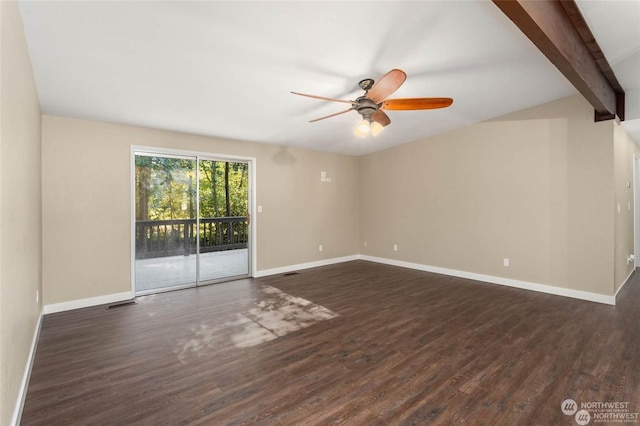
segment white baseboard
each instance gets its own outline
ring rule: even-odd
[[[30,380],[31,373],[35,357],[36,350],[43,319],[43,311],[41,311],[34,331],[30,350],[29,352],[17,398],[11,422],[11,426],[19,426],[23,409],[26,398],[28,385]]]
[[[352,256],[347,256],[304,263],[269,269],[257,271],[253,276],[256,278],[296,271],[300,270],[329,265],[351,261],[358,260],[362,257],[359,255],[350,255]]]
[[[363,260],[379,263],[446,275],[513,287],[528,290],[567,297],[589,301],[611,305],[615,305],[615,295],[611,296],[595,293],[547,285],[494,276],[450,269],[390,259],[363,255],[358,256]]]
[[[635,267],[629,274],[620,287],[619,287],[615,293],[614,298],[617,298],[618,293],[622,290],[622,289],[631,279],[635,272]]]
[[[327,259],[323,260],[258,271],[254,276],[257,278],[272,275],[281,274],[311,268],[356,260],[363,260],[395,266],[452,276],[533,291],[605,304],[611,305],[615,305],[616,298],[615,295],[607,295],[530,282],[507,278],[451,269],[421,264],[365,255],[353,255],[337,258]],[[630,279],[631,273],[625,283]]]
[[[119,293],[70,301],[46,305],[44,306],[43,313],[48,314],[60,312],[69,310],[82,308],[124,301],[133,299],[135,296],[129,291],[125,292]]]
[[[384,258],[365,255],[352,255],[342,257],[326,259],[310,262],[257,271],[253,276],[257,278],[334,264],[357,260],[363,260],[395,266],[452,276],[534,291],[611,305],[615,305],[615,295],[607,295],[524,281],[445,268]],[[47,314],[87,307],[130,300],[135,297],[131,291],[53,304],[45,305],[43,309],[43,314]],[[626,283],[633,274],[633,270],[625,282]]]

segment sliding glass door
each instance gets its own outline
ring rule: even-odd
[[[249,176],[248,163],[197,157],[135,152],[135,289],[138,294],[150,293],[212,283],[239,277],[247,277],[249,272]]]
[[[248,218],[248,164],[244,163],[224,161],[199,160],[199,191],[200,197],[199,216],[199,280],[203,282],[224,279],[228,277],[247,276],[249,272],[248,267]]]

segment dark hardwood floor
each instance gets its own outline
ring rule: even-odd
[[[358,261],[301,271],[298,275],[251,279],[144,297],[138,304],[110,309],[96,307],[45,316],[22,418],[22,425],[100,425],[345,424],[364,425],[393,424],[577,425],[574,417],[561,413],[561,402],[569,397],[577,402],[628,402],[629,413],[640,412],[640,284],[638,275],[620,292],[616,307],[366,262]],[[267,285],[309,301],[339,315],[260,343],[239,316],[264,302]]]

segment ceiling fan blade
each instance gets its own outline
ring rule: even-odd
[[[380,109],[376,110],[371,116],[371,119],[384,127],[391,123],[390,119],[386,113]]]
[[[389,99],[382,102],[381,109],[388,110],[415,110],[434,109],[449,107],[453,102],[453,98],[398,98],[396,99]]]
[[[379,103],[385,99],[393,93],[403,84],[407,77],[404,71],[397,69],[392,69],[378,81],[374,85],[366,94],[367,97],[377,103]]]
[[[358,102],[349,100],[345,100],[332,98],[319,96],[315,95],[306,94],[292,91],[291,93],[296,95],[303,96],[311,98],[329,101],[345,103],[352,104],[358,104]]]
[[[326,116],[322,117],[312,120],[308,121],[311,123],[311,122],[315,122],[329,118],[346,113],[352,110],[354,110],[354,108],[349,108],[349,109],[336,113]]]

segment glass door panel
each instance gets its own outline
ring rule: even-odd
[[[186,158],[167,156],[155,156],[143,154],[135,154],[135,280],[136,292],[150,292],[161,289],[178,288],[196,285],[197,279],[197,216],[197,181],[196,158]]]
[[[249,170],[248,163],[240,162],[219,161],[200,159],[199,167],[199,283],[206,283],[226,279],[232,277],[247,276],[249,272],[249,259],[248,246],[249,238],[248,215],[249,207],[248,174]]]

